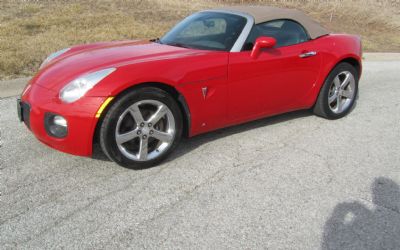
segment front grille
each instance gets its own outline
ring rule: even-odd
[[[22,119],[26,126],[30,129],[30,114],[31,108],[29,104],[25,102],[21,102],[21,111]]]

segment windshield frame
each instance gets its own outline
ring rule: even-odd
[[[193,15],[201,13],[208,13],[212,12],[216,13],[229,14],[238,16],[242,17],[246,19],[246,23],[242,29],[241,33],[240,34],[229,51],[230,52],[240,52],[247,38],[250,33],[252,28],[254,25],[255,21],[253,17],[251,15],[237,11],[221,10],[205,10],[203,11],[197,12],[187,17],[183,20],[177,24],[158,41],[162,41],[165,36],[172,31],[175,27],[179,25],[187,18]],[[195,49],[197,48],[192,48]],[[203,49],[198,49],[201,50]]]

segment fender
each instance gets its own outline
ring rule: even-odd
[[[319,52],[322,57],[322,60],[320,73],[314,87],[310,92],[307,99],[307,106],[311,108],[315,103],[318,97],[320,91],[326,79],[329,74],[335,67],[335,66],[344,61],[354,62],[351,64],[357,63],[360,78],[362,71],[362,54],[361,41],[358,36],[338,34],[333,34],[318,38],[322,40],[317,43],[322,45],[318,48]]]

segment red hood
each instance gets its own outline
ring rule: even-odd
[[[121,42],[100,43],[74,47],[70,50],[52,61],[41,70],[31,81],[31,82],[42,86],[49,89],[62,85],[62,86],[82,75],[102,69],[112,67],[117,68],[124,65],[145,62],[170,59],[184,57],[199,53],[198,51],[143,41],[123,41]]]

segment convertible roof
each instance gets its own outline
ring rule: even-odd
[[[301,11],[294,9],[290,9],[274,7],[266,6],[233,6],[229,7],[223,7],[216,10],[221,10],[239,12],[248,14],[254,17],[256,25],[257,24],[278,19],[290,19],[296,21],[304,26],[307,31],[312,39],[318,38],[318,37],[329,34],[330,32],[315,21],[309,17]]]

